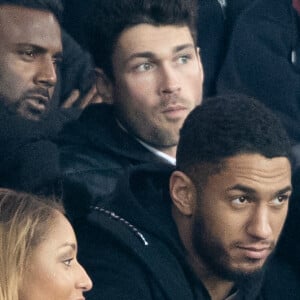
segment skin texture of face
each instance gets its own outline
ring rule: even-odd
[[[83,268],[78,262],[76,257],[77,253],[77,245],[75,235],[73,229],[68,221],[62,214],[58,213],[54,224],[50,231],[44,240],[34,249],[24,277],[24,280],[20,287],[19,300],[75,300],[84,299],[83,292],[90,290],[93,284]]]
[[[225,168],[209,177],[201,190],[179,172],[179,178],[185,178],[185,187],[188,191],[184,197],[188,199],[187,210],[179,208],[188,219],[189,224],[185,233],[188,237],[184,242],[188,250],[191,259],[202,271],[196,270],[201,277],[206,273],[227,280],[235,280],[255,274],[261,270],[276,245],[286,218],[288,207],[288,202],[291,192],[291,168],[288,159],[284,157],[278,157],[269,159],[257,154],[241,154],[225,160]],[[174,184],[181,181],[176,179]]]
[[[189,112],[197,105],[201,104],[202,94],[203,72],[198,51],[195,46],[188,26],[154,26],[146,24],[140,24],[123,31],[117,42],[113,56],[113,67],[115,79],[113,86],[113,99],[118,119],[131,132],[141,140],[170,155],[175,156],[179,135],[179,130]]]
[[[61,33],[59,24],[53,14],[45,11],[16,6],[0,5],[0,37],[1,41],[0,48],[0,96],[5,105],[12,113],[16,113],[27,119],[34,120],[40,120],[42,116],[46,113],[49,107],[49,102],[53,94],[55,85],[57,81],[57,73],[56,68],[57,62],[61,60],[62,52]]]

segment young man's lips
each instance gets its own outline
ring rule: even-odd
[[[253,259],[257,259],[261,260],[262,259],[266,259],[269,255],[271,251],[271,248],[269,247],[238,247],[238,249],[242,250],[242,251],[247,258]]]
[[[186,112],[187,108],[183,106],[179,105],[175,106],[170,106],[164,109],[163,110],[162,112],[167,115],[174,115],[183,114],[181,113]]]

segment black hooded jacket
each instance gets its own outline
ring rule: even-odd
[[[105,104],[96,104],[89,107],[83,112],[80,118],[76,121],[67,125],[61,133],[59,141],[61,156],[61,165],[63,174],[64,198],[72,200],[72,204],[70,208],[76,214],[80,213],[90,205],[96,197],[103,198],[110,194],[114,189],[118,179],[128,167],[145,163],[162,162],[163,160],[140,144],[135,138],[120,127],[117,123],[115,119],[112,106]]]
[[[120,180],[112,198],[100,202],[92,206],[87,220],[83,218],[74,224],[80,246],[79,258],[92,278],[94,285],[93,290],[87,294],[87,299],[134,300],[138,299],[149,300],[177,300],[210,299],[208,292],[194,274],[186,261],[186,253],[178,235],[177,228],[171,214],[171,201],[168,195],[168,182],[172,168],[159,165],[142,165],[134,168]],[[297,299],[296,288],[298,283],[289,271],[280,265],[280,271],[273,275],[275,268],[266,271],[267,275],[272,275],[268,281],[264,282],[261,276],[238,287],[239,291],[235,299],[242,299],[246,300],[255,299]]]

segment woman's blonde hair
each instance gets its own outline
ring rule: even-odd
[[[64,213],[63,205],[56,199],[45,198],[29,194],[17,192],[6,189],[0,189],[0,300],[19,300],[18,294],[20,284],[24,275],[24,271],[31,256],[33,250],[47,235],[54,222],[57,212]]]

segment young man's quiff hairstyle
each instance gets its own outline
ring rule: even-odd
[[[208,99],[200,106],[196,107],[189,115],[185,121],[180,133],[180,137],[177,152],[177,169],[189,174],[195,166],[205,165],[214,167],[217,172],[222,168],[222,162],[227,158],[240,154],[260,154],[268,158],[281,157],[287,157],[291,162],[291,146],[288,136],[279,119],[266,107],[261,103],[254,99],[243,95],[229,95],[227,96],[221,96]]]
[[[59,22],[61,21],[63,10],[63,6],[61,0],[0,0],[0,10],[2,5],[20,6],[34,9],[47,11],[51,13],[56,17]]]
[[[131,27],[141,24],[148,24],[156,26],[161,26],[170,25],[181,26],[188,25],[195,43],[197,39],[196,24],[196,17],[198,13],[196,0],[99,0],[95,0],[94,4],[91,8],[91,12],[86,18],[86,35],[88,38],[87,42],[89,49],[93,56],[97,66],[103,68],[107,76],[112,80],[114,79],[112,65],[112,55],[117,41],[123,31]]]

